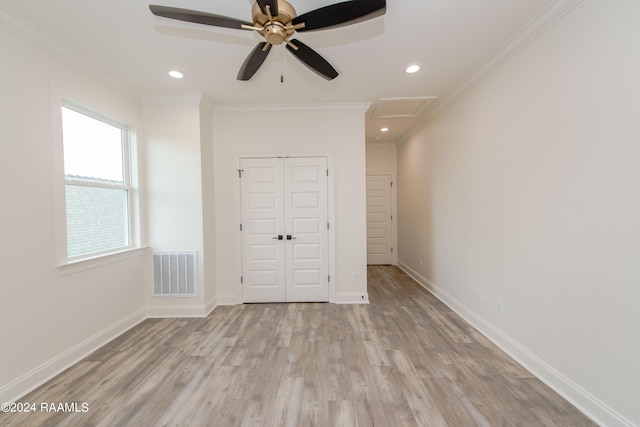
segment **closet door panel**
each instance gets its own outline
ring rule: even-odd
[[[287,237],[285,254],[286,264],[286,291],[287,301],[328,301],[329,295],[328,276],[327,185],[327,158],[286,158],[284,162],[285,204],[285,228]]]
[[[242,159],[240,164],[242,172],[241,186],[243,275],[243,302],[285,302],[285,256],[284,237],[278,238],[284,234],[284,196],[282,159]]]

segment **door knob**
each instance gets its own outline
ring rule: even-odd
[[[283,235],[280,235],[272,237],[272,239],[277,240],[283,240]]]
[[[295,238],[297,237],[292,237],[291,235],[287,235],[287,240],[297,239]]]

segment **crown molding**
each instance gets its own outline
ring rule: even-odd
[[[378,148],[397,147],[397,143],[393,142],[392,142],[370,141],[372,142],[366,142],[366,147],[369,148]]]
[[[219,113],[227,112],[232,113],[264,114],[293,113],[303,111],[307,113],[333,113],[356,112],[365,114],[371,105],[370,103],[346,103],[342,104],[267,104],[245,105],[219,105],[214,107],[214,112]]]
[[[81,59],[60,43],[53,38],[47,35],[27,21],[26,21],[5,7],[0,4],[0,25],[25,40],[48,52],[67,59],[71,59],[75,62]]]
[[[101,68],[91,63],[75,52],[53,37],[47,34],[2,5],[0,5],[0,25],[24,40],[59,59],[69,62],[84,71],[105,83],[137,99],[139,98],[139,94],[120,80],[109,74],[104,72]]]
[[[483,81],[516,54],[579,4],[583,0],[554,0],[535,17],[531,20],[495,53],[451,91],[439,102],[432,108],[428,110],[425,117],[427,121],[432,117],[436,115],[443,110],[450,104],[470,91]],[[412,134],[415,129],[412,129],[407,135]]]
[[[147,95],[140,98],[141,105],[199,105],[204,102],[207,105],[214,105],[201,93],[178,93],[176,94],[163,94]]]

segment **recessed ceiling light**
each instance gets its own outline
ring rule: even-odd
[[[170,70],[168,74],[172,77],[177,79],[181,79],[184,78],[184,74],[181,72],[176,70],[172,70],[171,72]]]
[[[406,73],[413,74],[411,73],[415,73],[420,70],[420,66],[415,64],[409,66],[405,69]]]
[[[381,132],[385,132],[389,131],[389,128],[388,127],[384,127],[380,129]]]

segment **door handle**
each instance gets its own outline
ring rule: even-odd
[[[292,237],[291,235],[287,235],[287,240],[297,239],[295,238],[297,237]]]
[[[272,239],[277,240],[283,240],[283,235],[280,235],[272,237]]]

